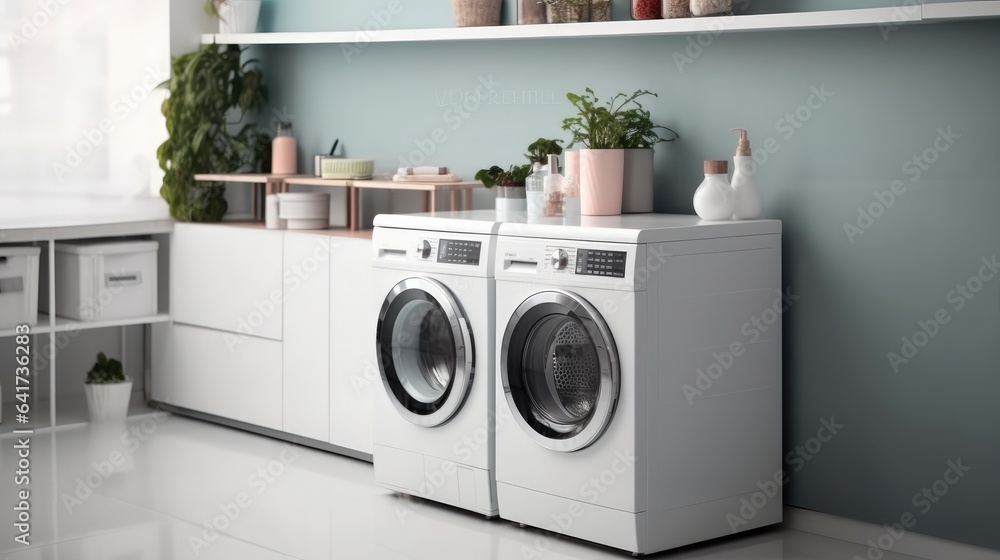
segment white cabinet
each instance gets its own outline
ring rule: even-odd
[[[174,322],[211,328],[275,340],[282,339],[282,232],[222,224],[201,224],[179,223],[175,226],[171,249],[171,305]]]
[[[283,432],[328,442],[330,430],[330,237],[325,235],[289,232],[284,233],[283,365]]]
[[[373,416],[372,403],[373,391],[382,391],[375,351],[375,332],[381,300],[371,293],[371,257],[372,245],[370,239],[331,238],[330,291],[330,443],[350,449],[370,454],[373,450]]]
[[[152,400],[276,430],[282,430],[282,348],[280,342],[266,339],[181,324],[155,325],[153,332],[154,361],[153,368]]]

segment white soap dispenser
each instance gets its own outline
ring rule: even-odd
[[[730,131],[740,131],[740,136],[737,151],[733,159],[734,163],[734,172],[731,185],[736,194],[736,208],[732,217],[736,220],[747,220],[756,219],[761,216],[761,200],[760,193],[753,176],[753,163],[747,131],[740,128],[735,128]]]

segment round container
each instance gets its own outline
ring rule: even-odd
[[[329,219],[330,194],[326,193],[278,193],[279,218],[286,221],[286,227],[290,230],[317,229],[329,229]]]

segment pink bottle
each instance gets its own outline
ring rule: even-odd
[[[292,124],[284,121],[278,124],[276,135],[272,142],[272,174],[292,175],[297,173],[297,147],[295,138],[292,135]]]

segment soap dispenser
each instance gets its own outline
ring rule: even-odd
[[[753,176],[753,163],[747,129],[735,128],[730,131],[740,131],[740,136],[737,151],[733,159],[734,163],[734,172],[731,185],[736,195],[736,208],[732,217],[737,220],[746,220],[759,218],[761,214],[761,200],[760,193]]]

